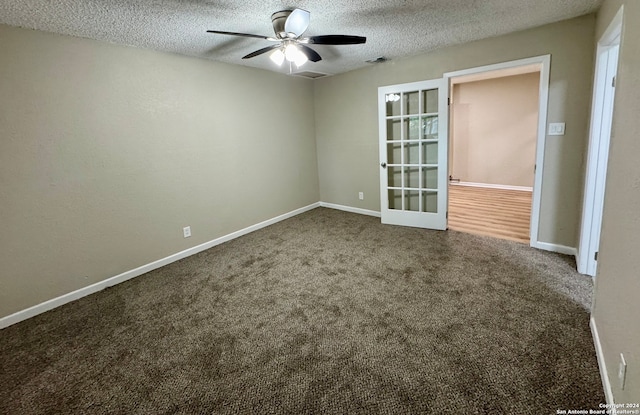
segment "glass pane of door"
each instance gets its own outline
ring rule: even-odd
[[[438,185],[437,148],[439,116],[438,111],[438,89],[428,89],[388,94],[389,100],[387,108],[387,139],[394,141],[393,146],[386,146],[393,151],[387,155],[388,165],[388,202],[392,209],[422,212],[437,213],[437,201]],[[397,153],[398,147],[402,150],[399,158]],[[398,131],[398,125],[402,125],[402,131]],[[401,195],[401,203],[396,199]],[[428,189],[428,192],[419,190]]]

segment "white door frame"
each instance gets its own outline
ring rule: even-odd
[[[619,46],[622,29],[623,13],[623,7],[621,7],[602,36],[597,45],[595,74],[594,79],[589,143],[585,181],[580,238],[577,259],[577,266],[578,272],[596,277],[597,263],[596,255],[599,245],[607,166],[613,107],[613,88],[611,74],[617,70],[618,59],[616,50]]]
[[[541,249],[552,250],[549,244],[538,241],[538,234],[540,214],[541,196],[544,160],[544,153],[546,138],[546,132],[548,100],[549,80],[551,55],[542,55],[534,57],[478,67],[457,71],[445,73],[444,76],[447,81],[448,85],[451,85],[451,78],[486,72],[539,64],[540,68],[539,97],[538,122],[536,152],[536,166],[534,177],[532,208],[530,228],[530,246]]]

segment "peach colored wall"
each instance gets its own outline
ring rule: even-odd
[[[533,187],[538,113],[539,72],[531,73],[458,84],[453,86],[451,117],[452,133],[450,174],[461,181],[480,183]]]

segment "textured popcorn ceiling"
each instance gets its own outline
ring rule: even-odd
[[[298,7],[311,11],[311,23],[305,35],[345,34],[367,36],[367,43],[363,45],[333,46],[313,46],[323,57],[322,62],[305,64],[300,70],[334,74],[370,65],[364,61],[383,56],[393,59],[419,54],[448,45],[462,43],[525,29],[594,12],[599,7],[601,0],[383,0],[339,1],[335,0],[286,2],[269,0],[55,0],[1,0],[0,5],[0,23],[16,26],[128,45],[283,72],[287,69],[276,67],[265,54],[248,60],[240,59],[246,54],[271,44],[265,40],[233,37],[205,33],[209,29],[250,33],[273,36],[270,15],[276,11]]]

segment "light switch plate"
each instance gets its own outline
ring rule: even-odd
[[[548,135],[564,135],[565,131],[565,123],[550,123],[548,129]]]

